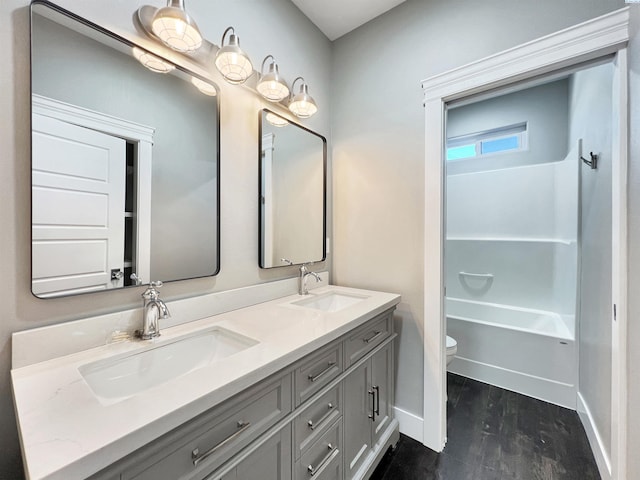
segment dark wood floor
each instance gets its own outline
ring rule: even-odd
[[[442,454],[436,454],[403,434],[394,452],[388,452],[370,480],[582,480],[601,479],[584,431],[576,412],[515,393],[452,374],[448,374],[448,393],[447,416],[448,442]]]

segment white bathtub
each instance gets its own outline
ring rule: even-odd
[[[452,298],[447,298],[445,303],[447,320],[447,334],[458,342],[457,358],[449,365],[449,371],[487,383],[518,392],[553,403],[575,409],[576,399],[577,359],[574,340],[573,317],[552,312]]]

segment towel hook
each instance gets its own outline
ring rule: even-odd
[[[593,153],[594,152],[590,152],[590,160],[588,160],[581,156],[580,157],[581,160],[592,169],[596,169],[597,167],[598,155]]]

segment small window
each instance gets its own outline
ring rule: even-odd
[[[501,153],[521,151],[526,149],[527,133],[527,123],[514,125],[458,137],[451,138],[447,140],[447,160],[455,160],[486,156]]]

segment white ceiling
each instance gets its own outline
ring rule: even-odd
[[[291,0],[297,7],[332,41],[353,30],[405,1],[406,0]]]

